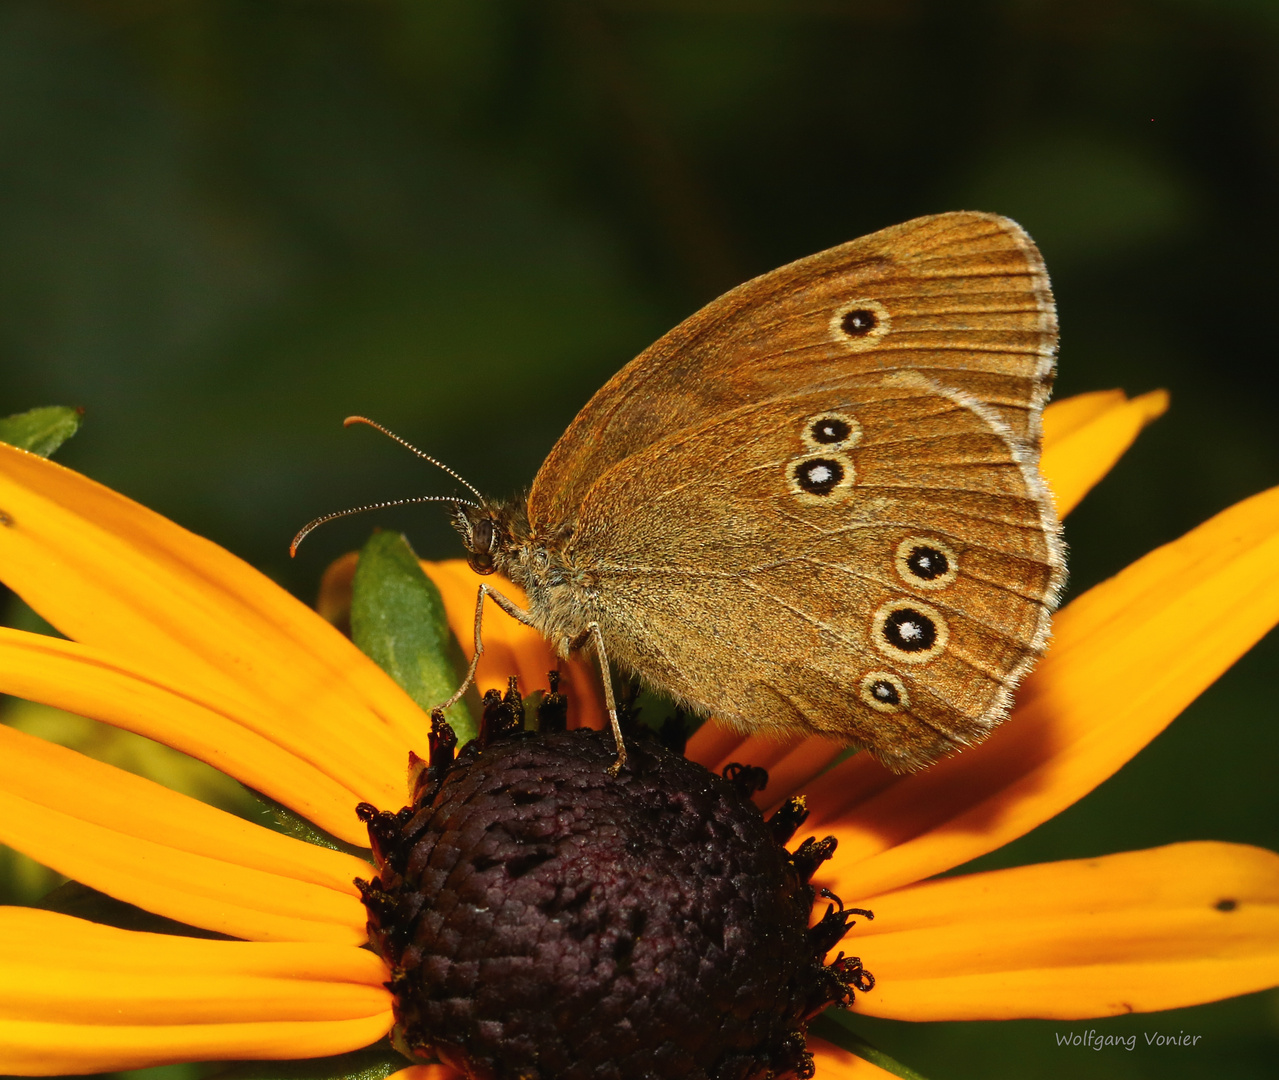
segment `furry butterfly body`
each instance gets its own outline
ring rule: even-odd
[[[1056,316],[1044,266],[1032,242],[1014,222],[989,214],[951,213],[916,219],[790,264],[734,289],[692,316],[627,365],[589,401],[549,454],[525,501],[458,508],[458,520],[475,570],[500,570],[528,592],[528,611],[498,602],[549,637],[564,654],[593,640],[597,653],[685,705],[740,729],[819,734],[865,747],[896,772],[916,769],[984,736],[1006,714],[1012,690],[1044,648],[1065,569],[1057,519],[1038,470],[1041,413],[1051,385],[1056,345]]]

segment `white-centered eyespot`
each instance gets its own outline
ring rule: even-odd
[[[892,659],[909,663],[922,663],[931,660],[944,650],[948,641],[948,626],[943,615],[933,607],[915,600],[897,599],[882,605],[874,616],[871,631],[872,642],[885,655]]]
[[[959,570],[959,561],[955,550],[948,544],[934,537],[910,536],[898,543],[895,554],[895,567],[901,580],[909,586],[925,589],[942,589],[956,580]]]
[[[848,450],[858,442],[862,433],[861,425],[852,415],[839,411],[829,411],[815,414],[802,421],[801,437],[805,445],[816,450]]]
[[[874,347],[891,330],[891,317],[885,306],[879,301],[867,298],[860,298],[843,303],[830,318],[829,331],[832,339],[851,351],[860,351]]]
[[[896,713],[908,710],[910,705],[909,695],[902,679],[894,673],[885,671],[873,671],[863,676],[858,687],[861,700],[871,708],[883,713]]]
[[[814,450],[806,455],[792,459],[785,466],[785,478],[788,489],[803,502],[811,505],[837,503],[846,500],[851,494],[855,479],[855,471],[851,459],[840,451]]]

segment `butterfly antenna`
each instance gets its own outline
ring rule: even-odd
[[[433,501],[447,502],[466,505],[478,508],[478,504],[468,500],[455,497],[435,496],[421,496],[376,503],[327,514],[312,520],[297,533],[290,546],[290,556],[294,557],[301,542],[315,529],[323,524],[336,519],[372,510]]]
[[[484,496],[478,490],[455,471],[434,458],[426,454],[384,426],[366,417],[356,415],[347,417],[343,422],[346,427],[358,424],[363,424],[371,427],[403,446],[418,456],[439,468],[470,490],[478,498],[482,500]]]

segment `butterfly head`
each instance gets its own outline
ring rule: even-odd
[[[463,538],[470,567],[478,574],[486,575],[497,571],[506,573],[513,546],[520,535],[528,530],[514,508],[507,505],[491,503],[486,500],[479,505],[454,503],[453,524]]]
[[[453,524],[461,535],[467,551],[468,563],[474,572],[485,575],[492,573],[497,569],[496,554],[499,546],[500,528],[497,516],[488,505],[476,507],[456,502],[453,507]]]

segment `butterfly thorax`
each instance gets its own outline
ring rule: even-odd
[[[595,592],[593,575],[575,563],[570,550],[571,527],[562,528],[544,536],[534,532],[529,523],[524,499],[507,502],[487,502],[477,507],[459,505],[453,520],[467,548],[469,565],[478,574],[500,573],[525,591],[530,622],[563,653],[566,642],[579,636],[594,617],[592,611]]]

